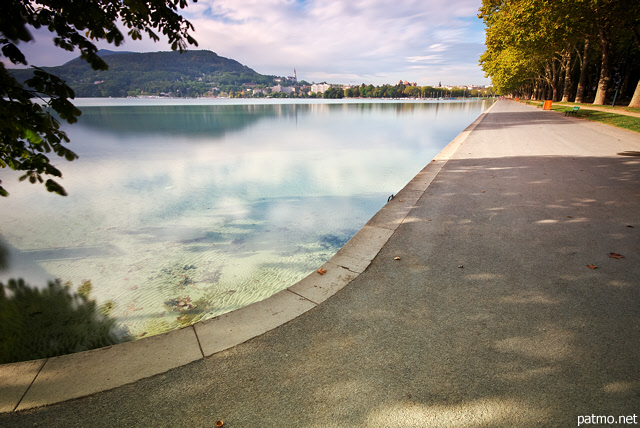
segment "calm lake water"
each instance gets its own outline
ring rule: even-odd
[[[64,127],[72,141],[70,147],[81,157],[75,162],[52,159],[63,172],[62,184],[70,195],[65,198],[47,193],[43,186],[17,182],[17,174],[2,170],[2,184],[12,195],[0,201],[1,239],[9,254],[9,269],[0,274],[0,281],[20,277],[32,285],[43,285],[55,277],[76,287],[86,280],[93,282],[92,296],[100,303],[113,301],[112,317],[134,337],[144,337],[184,326],[259,301],[295,283],[322,265],[386,203],[388,195],[395,194],[448,143],[492,104],[488,101],[463,102],[325,101],[294,102],[269,100],[250,103],[231,100],[132,100],[76,100],[84,113],[77,124]]]

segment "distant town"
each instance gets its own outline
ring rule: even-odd
[[[298,81],[295,68],[292,76],[275,78],[276,85],[270,86],[245,83],[240,91],[224,92],[214,86],[208,95],[212,97],[225,98],[253,98],[257,97],[298,98],[420,98],[425,99],[475,97],[486,97],[495,95],[493,88],[482,85],[471,85],[461,86],[443,85],[440,81],[437,86],[420,86],[415,82],[399,80],[395,85],[388,85],[376,86],[369,84],[354,85],[332,84],[324,82],[320,83],[309,83],[305,81]]]

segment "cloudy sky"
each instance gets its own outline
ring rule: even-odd
[[[222,56],[235,59],[260,73],[284,76],[292,75],[294,67],[299,80],[312,82],[384,84],[407,80],[423,85],[490,84],[478,64],[479,55],[484,51],[484,25],[476,16],[482,0],[200,0],[181,12],[196,28],[194,36],[199,42],[198,49],[212,50]],[[20,45],[31,65],[59,65],[78,55],[54,48],[47,30],[33,32],[35,42]],[[104,44],[98,44],[103,48],[141,52],[169,50],[167,43],[146,41],[128,41],[118,48]]]

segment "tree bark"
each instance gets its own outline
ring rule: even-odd
[[[631,107],[640,108],[640,80],[637,85],[632,98],[630,102],[629,107]],[[638,31],[635,27],[632,27],[632,32],[636,45],[640,50],[640,35]]]
[[[552,59],[550,64],[548,60],[545,64],[544,77],[545,84],[544,95],[543,100],[553,100],[556,93],[556,86],[554,80],[556,72],[555,69],[555,59]]]
[[[587,73],[589,42],[590,44],[588,37],[585,41],[584,49],[582,59],[580,76],[578,84],[576,96],[575,101],[577,103],[583,103],[586,83]]]
[[[558,67],[556,66],[556,62],[555,57],[553,60],[552,58],[551,71],[552,73],[551,78],[551,82],[552,94],[551,99],[555,102],[559,101],[558,94],[559,93],[558,86],[558,77],[559,79]]]
[[[630,103],[629,106],[630,107],[640,108],[640,81],[639,81],[634,92],[634,94]]]
[[[630,76],[632,67],[631,67],[628,62],[625,66],[625,72],[623,80],[620,89],[619,96],[624,96],[628,89],[629,85]]]
[[[565,51],[563,55],[565,73],[564,82],[564,88],[563,93],[562,102],[568,102],[571,95],[572,84],[571,81],[571,68],[572,50],[568,47]]]
[[[595,98],[593,104],[601,105],[605,104],[607,92],[609,87],[611,78],[610,75],[610,41],[606,29],[600,26],[599,33],[602,52],[602,59],[598,86]]]

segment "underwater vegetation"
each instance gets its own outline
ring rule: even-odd
[[[49,282],[46,288],[40,289],[28,285],[21,279],[10,279],[7,285],[0,283],[0,364],[51,357],[108,346],[130,340],[128,332],[116,329],[115,320],[108,314],[113,307],[112,301],[100,306],[90,296],[92,286],[90,281],[84,281],[74,293],[70,283],[63,284],[59,280]]]

